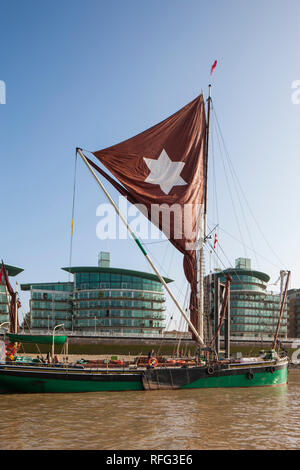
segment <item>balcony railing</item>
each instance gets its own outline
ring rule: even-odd
[[[104,332],[100,332],[89,330],[77,330],[71,331],[66,329],[63,333],[70,337],[74,336],[89,337],[115,337],[126,338],[130,337],[139,338],[148,338],[168,339],[166,338],[174,339],[178,339],[179,337],[182,339],[191,339],[191,334],[186,332],[175,333],[167,332],[163,332],[161,333],[157,332],[137,333],[116,332],[114,333],[110,331]],[[32,333],[37,334],[49,334],[48,328],[42,329],[36,329],[32,329]],[[115,327],[107,327],[111,329]]]

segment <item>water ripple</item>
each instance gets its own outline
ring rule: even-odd
[[[300,413],[299,409],[300,391],[300,370],[292,370],[289,374],[289,385],[271,388],[186,390],[170,391],[71,394],[0,395],[1,428],[0,433],[0,449],[43,449],[97,449],[101,450],[144,449],[172,450],[225,449],[298,449],[300,444]]]

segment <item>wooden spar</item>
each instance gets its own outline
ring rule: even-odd
[[[167,284],[161,275],[144,248],[139,240],[129,225],[126,220],[119,211],[117,206],[111,197],[87,160],[87,159],[80,148],[77,148],[77,151],[97,182],[100,187],[112,205],[118,215],[122,221],[125,225],[128,231],[142,252],[156,274],[160,281],[163,285],[178,309],[190,327],[195,336],[197,341],[200,345],[204,345],[203,339],[199,334],[191,322],[169,288]]]
[[[217,330],[209,345],[211,348],[214,343],[220,332],[226,313],[227,306],[228,304],[230,289],[232,278],[230,275],[227,275],[225,290],[225,294],[223,302],[221,317],[220,322],[218,326]]]
[[[282,299],[280,311],[278,321],[275,335],[272,349],[275,349],[276,347],[277,342],[280,328],[281,321],[283,313],[284,306],[286,298],[288,286],[290,275],[290,271],[288,271],[287,274],[287,278],[285,287]]]
[[[16,295],[15,302],[15,318],[14,333],[18,333],[18,282],[16,282],[16,292],[15,290]]]

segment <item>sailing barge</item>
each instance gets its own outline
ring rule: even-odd
[[[243,360],[213,361],[199,365],[194,361],[181,361],[177,364],[162,362],[155,367],[148,364],[125,363],[121,365],[95,363],[77,364],[16,364],[10,363],[0,364],[0,392],[29,393],[65,393],[111,391],[167,390],[201,388],[216,388],[266,386],[282,385],[287,383],[287,358],[280,358],[275,351],[271,351],[260,358],[244,358]]]
[[[77,151],[125,225],[134,240],[187,323],[195,341],[198,345],[198,353],[193,361],[178,361],[173,363],[151,358],[149,363],[138,363],[108,364],[87,362],[83,364],[27,364],[15,361],[8,361],[0,364],[0,390],[7,392],[51,393],[146,390],[165,390],[199,388],[271,386],[287,384],[288,357],[281,357],[276,351],[281,319],[286,296],[289,277],[288,273],[272,349],[259,357],[232,360],[230,353],[230,315],[229,298],[231,281],[229,277],[224,285],[214,284],[214,307],[215,311],[214,334],[212,338],[205,337],[204,326],[204,296],[203,247],[207,240],[206,228],[208,145],[211,98],[210,93],[207,102],[207,118],[202,94],[176,113],[155,126],[128,140],[106,149],[94,152],[94,156],[109,170],[113,178],[86,156],[81,149]],[[146,251],[143,245],[121,214],[96,173],[103,176],[124,196],[133,204],[143,204],[143,214],[165,234],[176,249],[183,253],[183,269],[190,287],[189,317],[180,305]],[[172,223],[165,224],[161,214],[153,212],[153,208],[169,208],[175,204],[181,209],[173,214]],[[220,351],[216,350],[215,342],[223,327],[225,331],[225,357],[221,359]],[[12,304],[15,312],[15,306],[12,293]],[[17,334],[19,330],[15,329],[10,332]]]

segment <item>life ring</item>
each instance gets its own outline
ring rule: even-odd
[[[214,373],[214,368],[210,366],[210,367],[207,368],[207,372],[210,376],[211,375]]]
[[[150,358],[148,362],[149,365],[153,367],[156,367],[158,364],[158,360],[154,357],[152,358]]]
[[[12,355],[16,354],[15,353],[15,348],[13,347],[11,348],[7,348],[6,350],[6,354],[7,356]]]
[[[250,370],[247,374],[247,378],[250,380],[253,380],[254,378],[254,373],[251,371]]]

